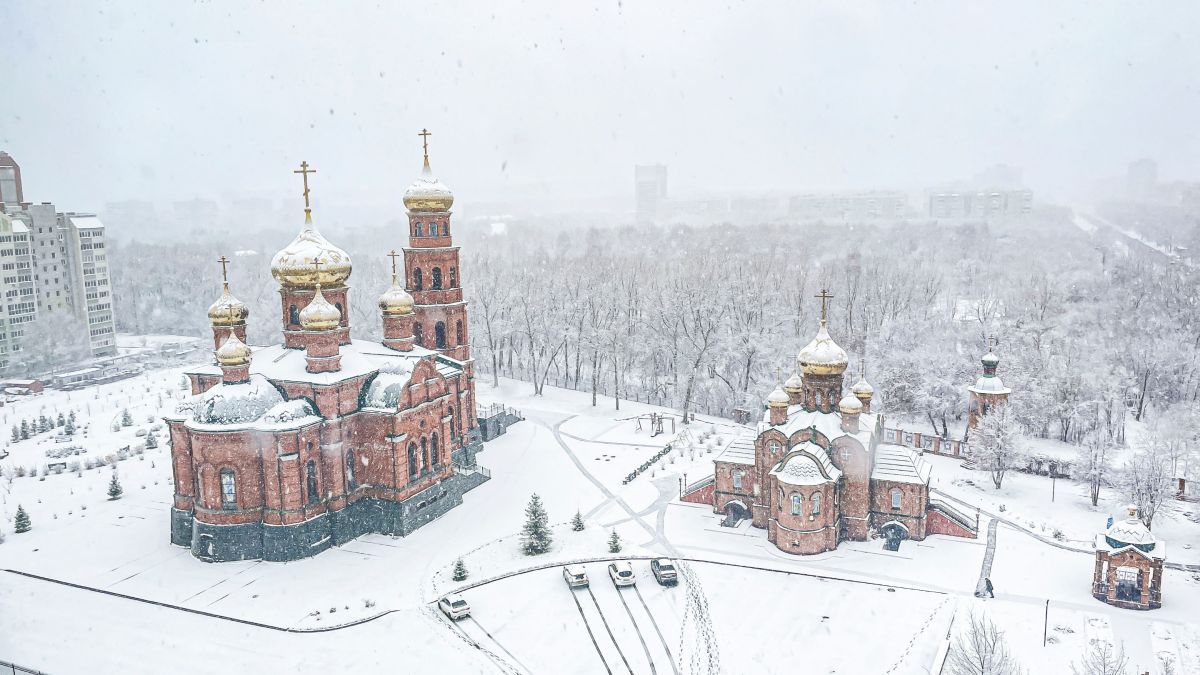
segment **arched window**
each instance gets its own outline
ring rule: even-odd
[[[732,471],[733,487],[734,489],[739,490],[742,488],[742,472],[738,470]]]
[[[300,321],[299,318],[299,314],[297,306],[293,304],[294,305],[290,305],[288,312],[289,318],[289,323],[292,325],[299,325]]]
[[[435,432],[431,434],[431,455],[434,465],[440,464],[439,445],[439,441],[438,434]]]
[[[307,464],[307,498],[308,504],[312,505],[318,503],[320,498],[319,494],[316,465],[314,460],[309,460]]]
[[[814,493],[811,497],[811,516],[819,516],[821,511],[821,493]]]
[[[431,289],[436,290],[442,290],[442,272],[440,267],[433,267],[431,271]]]
[[[442,236],[449,236],[448,220],[442,222],[441,231],[442,229]]]
[[[777,502],[779,511],[783,511],[783,506],[786,500],[786,496],[783,488],[779,486],[779,497]]]
[[[457,274],[456,267],[453,266],[449,268],[449,288],[456,288],[458,285],[457,278]]]
[[[791,496],[791,515],[801,515],[803,512],[803,495],[799,493],[793,493]]]
[[[419,323],[414,323],[413,330],[414,340],[418,346],[424,346],[423,326]]]
[[[357,487],[354,470],[355,455],[353,449],[346,452],[346,468],[347,484],[351,490]]]
[[[412,224],[412,232],[413,236],[420,236],[421,228],[421,223],[414,221]]]
[[[895,510],[899,510],[901,508],[902,492],[899,488],[893,488],[891,491],[891,508]]]
[[[428,473],[430,463],[428,445],[427,439],[423,438],[421,440],[421,456],[422,464],[421,471],[422,475]]]
[[[462,320],[457,320],[455,325],[456,337],[456,345],[464,345],[463,324]]]
[[[421,268],[415,268],[413,271],[413,290],[419,291],[423,290],[423,274]]]
[[[413,442],[408,445],[408,473],[410,481],[415,479],[418,471],[417,460],[416,446]]]
[[[815,395],[815,407],[819,409],[822,405],[822,392],[816,390]]]
[[[236,485],[235,472],[231,469],[226,468],[220,471],[221,500],[223,508],[236,508]]]
[[[440,321],[435,324],[435,340],[436,348],[443,349],[446,347],[446,327],[444,322]]]
[[[448,409],[448,413],[450,429],[450,434],[452,439],[457,439],[457,434],[456,421],[454,415],[454,409],[451,405]]]

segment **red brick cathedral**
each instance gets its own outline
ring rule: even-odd
[[[453,245],[450,219],[453,194],[431,174],[426,144],[424,171],[402,197],[409,218],[409,246],[403,249],[404,288],[396,272],[396,253],[392,251],[392,283],[377,300],[384,335],[381,343],[351,339],[349,321],[351,258],[316,230],[309,205],[309,166],[304,162],[298,172],[304,181],[305,221],[295,239],[272,258],[271,272],[279,287],[283,344],[254,349],[246,345],[247,307],[232,295],[227,279],[220,298],[209,308],[216,362],[188,372],[193,396],[169,417],[175,489],[171,534],[173,544],[190,547],[195,556],[209,562],[259,558],[278,561],[304,558],[368,532],[405,535],[461,503],[463,494],[487,479],[475,467],[475,453],[482,448],[475,415],[473,363],[469,355],[467,313],[462,291],[458,248]]]
[[[844,378],[849,356],[832,338],[827,330],[825,303],[831,296],[822,290],[822,318],[815,338],[796,356],[796,372],[768,395],[764,414],[755,431],[736,439],[715,461],[713,511],[726,514],[726,525],[748,517],[755,527],[767,529],[767,539],[784,553],[813,554],[835,549],[840,541],[884,537],[893,551],[905,539],[923,540],[927,534],[939,533],[974,537],[975,523],[964,516],[929,500],[930,466],[914,450],[882,442],[883,414],[872,407],[874,389],[862,378],[846,392]]]

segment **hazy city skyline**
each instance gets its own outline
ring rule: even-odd
[[[1200,176],[1200,88],[1190,74],[1200,70],[1200,51],[1179,32],[1200,19],[1196,5],[1159,5],[994,3],[968,6],[919,3],[869,8],[811,5],[777,10],[746,2],[700,14],[681,3],[571,7],[532,2],[497,12],[488,7],[260,4],[143,5],[120,2],[62,8],[16,1],[1,8],[9,108],[0,119],[0,145],[23,165],[27,201],[49,200],[72,210],[101,210],[106,202],[136,199],[163,201],[231,195],[299,196],[291,169],[303,158],[318,168],[317,199],[387,201],[420,170],[419,128],[430,127],[433,167],[467,204],[511,197],[623,201],[622,208],[633,210],[633,165],[659,162],[671,167],[672,191],[755,192],[918,187],[970,176],[999,161],[1021,168],[1031,188],[1075,195],[1097,179],[1123,174],[1129,161],[1152,156],[1163,180]]]

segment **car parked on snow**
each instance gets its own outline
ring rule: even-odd
[[[615,586],[619,587],[628,586],[632,586],[636,584],[636,579],[631,564],[626,561],[616,561],[608,564],[608,573]]]
[[[589,580],[585,568],[581,565],[567,565],[563,567],[563,576],[568,586],[572,588],[589,586]]]
[[[471,611],[468,603],[459,594],[449,594],[439,600],[438,607],[448,618],[455,621],[469,616]]]
[[[678,575],[673,561],[669,559],[663,558],[652,560],[650,564],[651,570],[655,578],[660,585],[667,586],[672,586],[678,584]]]

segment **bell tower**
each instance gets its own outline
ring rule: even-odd
[[[454,198],[450,190],[432,174],[428,154],[428,137],[432,134],[424,129],[418,135],[422,137],[424,159],[422,175],[406,190],[403,200],[408,213],[409,227],[409,246],[403,249],[406,291],[413,297],[412,336],[417,345],[440,352],[454,359],[465,362],[470,360],[467,312],[461,285],[461,270],[459,264],[459,248],[453,244],[450,219]]]

